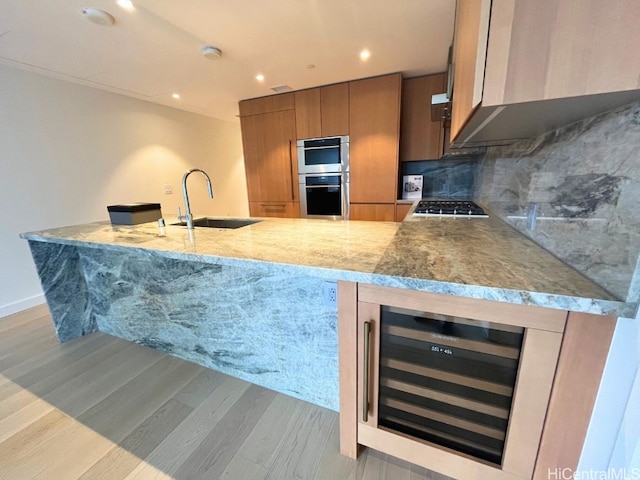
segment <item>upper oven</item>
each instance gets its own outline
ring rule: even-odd
[[[297,140],[298,165],[298,174],[305,174],[340,173],[349,171],[349,136],[332,137]]]

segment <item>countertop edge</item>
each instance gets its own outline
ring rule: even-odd
[[[273,262],[261,260],[212,255],[193,252],[179,252],[141,246],[123,245],[45,237],[36,233],[21,233],[20,237],[29,241],[33,241],[99,249],[120,250],[138,250],[142,252],[156,254],[168,258],[229,266],[250,266],[267,271],[276,268],[301,274],[318,276],[333,281],[349,281],[464,297],[577,312],[628,318],[635,318],[638,308],[636,303],[536,292],[507,289],[492,287],[386,275],[376,273]]]

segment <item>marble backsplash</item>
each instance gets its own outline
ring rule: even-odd
[[[422,198],[452,198],[467,199],[473,196],[474,187],[476,182],[478,167],[478,158],[466,158],[464,159],[452,159],[421,161],[401,162],[401,180],[403,175],[423,175],[423,185]]]
[[[623,300],[637,302],[640,296],[640,268],[639,264],[640,242],[640,200],[640,102],[577,123],[542,136],[507,146],[489,148],[485,157],[480,163],[475,184],[475,197],[493,212],[545,248]]]

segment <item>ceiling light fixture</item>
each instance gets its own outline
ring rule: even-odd
[[[255,77],[257,81],[262,82],[266,79],[265,78],[263,74],[257,74],[259,75],[255,75],[257,76]]]
[[[213,46],[207,45],[202,47],[201,52],[204,57],[211,60],[216,60],[220,58],[221,58],[222,52],[219,48]]]
[[[367,61],[370,57],[371,54],[370,54],[369,50],[365,49],[360,52],[360,59],[363,61]]]
[[[111,26],[115,23],[115,19],[112,15],[105,11],[94,8],[83,8],[81,11],[84,16],[91,22],[101,26]]]
[[[179,93],[173,93],[171,96],[173,99],[178,100],[181,98]]]
[[[134,10],[134,6],[131,0],[117,0],[117,2],[116,2],[119,6],[125,10],[130,11]]]

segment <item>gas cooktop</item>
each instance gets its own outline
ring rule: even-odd
[[[474,202],[465,200],[420,200],[414,211],[413,216],[420,217],[427,217],[432,216],[445,217],[488,218],[488,216],[483,209]]]

